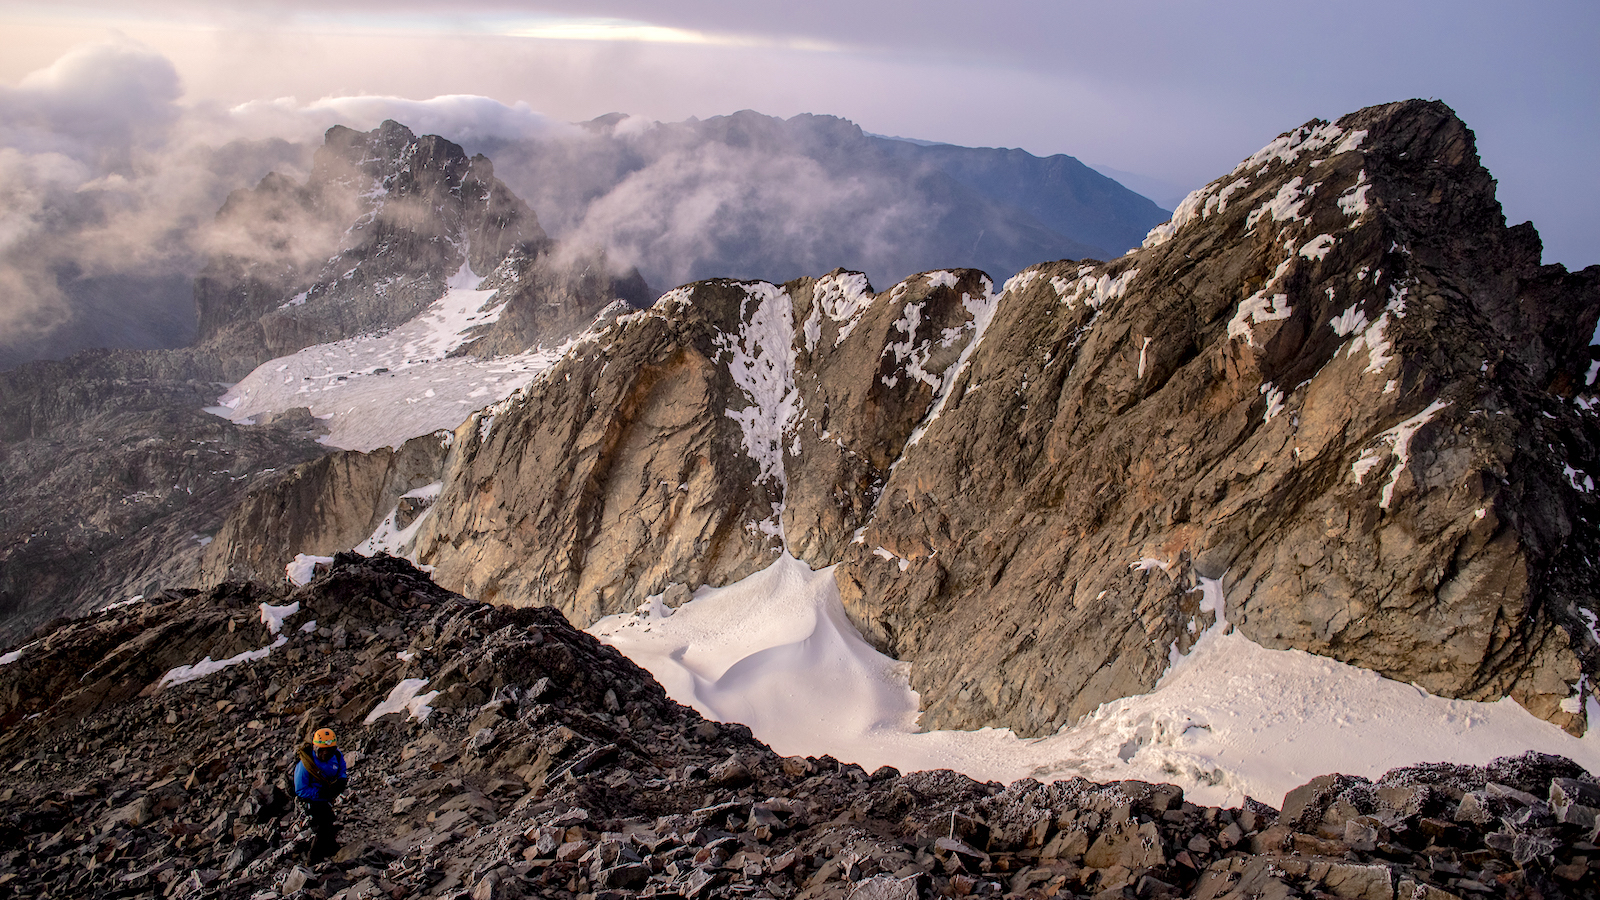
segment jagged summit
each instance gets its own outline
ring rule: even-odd
[[[329,129],[314,158],[312,174],[304,185],[271,174],[254,189],[235,191],[221,209],[209,240],[214,253],[195,283],[201,343],[259,346],[269,359],[307,346],[396,325],[409,319],[444,293],[446,279],[461,269],[485,277],[512,253],[535,255],[549,243],[532,210],[495,177],[492,164],[482,154],[469,159],[460,146],[435,135],[418,138],[404,125],[389,120],[366,134],[339,125]]]

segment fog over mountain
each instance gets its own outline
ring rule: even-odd
[[[1115,258],[1167,215],[1156,205],[1065,155],[1041,159],[1020,150],[980,150],[875,137],[842,118],[804,115],[784,120],[751,112],[666,124],[618,113],[577,125],[555,121],[527,107],[474,96],[446,96],[424,101],[385,97],[258,101],[227,109],[184,102],[184,88],[170,60],[131,41],[82,46],[13,87],[0,90],[0,368],[92,347],[158,348],[184,345],[196,336],[192,280],[205,254],[230,237],[211,223],[229,192],[256,185],[268,172],[302,178],[325,129],[339,123],[365,129],[391,118],[489,155],[507,184],[530,203],[551,236],[574,248],[603,248],[619,271],[632,266],[657,290],[699,278],[723,276],[782,280],[843,265],[887,283],[935,266],[968,265],[1003,277],[1043,258]]]
[[[295,171],[309,159],[309,147],[276,138],[241,139],[219,111],[184,109],[177,74],[166,59],[128,42],[81,48],[12,88],[0,87],[0,366],[93,346],[160,347],[184,343],[194,335],[194,311],[188,281],[199,264],[203,228],[229,191],[275,170]]]

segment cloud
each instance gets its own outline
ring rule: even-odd
[[[880,275],[901,267],[894,257],[897,243],[926,231],[927,210],[911,207],[899,183],[877,178],[838,177],[814,159],[792,150],[739,146],[704,139],[682,149],[653,149],[649,160],[580,209],[574,226],[560,237],[574,250],[602,246],[614,263],[638,267],[653,286],[664,288],[697,279],[722,276],[781,280],[804,274],[820,274],[838,266],[865,268]]]
[[[340,124],[360,130],[371,130],[387,118],[401,122],[419,134],[438,134],[463,145],[490,139],[528,140],[557,138],[576,134],[574,126],[550,118],[531,109],[524,101],[509,105],[477,95],[444,95],[423,101],[389,96],[330,97],[303,104],[292,98],[246,102],[228,110],[226,126],[239,136],[317,139],[329,126]]]
[[[183,106],[182,85],[170,60],[127,39],[81,45],[11,87],[0,86],[0,366],[97,345],[170,346],[186,342],[193,335],[193,304],[184,279],[199,266],[194,239],[230,190],[253,182],[272,168],[303,166],[307,150],[281,140],[238,140],[239,130],[215,111]]]
[[[182,92],[177,71],[169,60],[152,50],[124,39],[82,46],[67,53],[52,66],[27,75],[16,88],[0,88],[0,145],[32,153],[60,153],[109,172],[125,170],[137,150],[158,147],[166,141],[169,128],[182,116],[177,101]]]
[[[751,32],[743,33],[668,26],[638,20],[617,18],[542,16],[500,21],[490,30],[506,36],[554,40],[655,43],[742,47],[778,47],[819,52],[835,52],[843,48],[834,42],[802,37]]]

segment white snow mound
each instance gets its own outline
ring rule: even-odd
[[[703,588],[674,612],[652,597],[635,613],[605,618],[588,629],[652,673],[672,697],[713,719],[743,723],[781,754],[830,755],[872,769],[885,764],[906,771],[950,768],[980,780],[1055,779],[1079,775],[1099,781],[1132,779],[1179,784],[1195,803],[1238,805],[1246,795],[1280,806],[1285,792],[1320,774],[1338,772],[1375,778],[1392,768],[1430,760],[1475,764],[1532,750],[1564,755],[1593,771],[1600,771],[1600,728],[1578,740],[1507,699],[1494,704],[1445,699],[1365,670],[1299,651],[1271,651],[1227,629],[1221,588],[1208,582],[1202,609],[1216,613],[1217,621],[1184,657],[1174,653],[1174,663],[1152,692],[1107,703],[1081,721],[1047,738],[1025,741],[1006,729],[917,732],[918,696],[908,685],[908,666],[877,653],[845,618],[831,568],[815,571],[787,554],[767,569],[722,589]]]

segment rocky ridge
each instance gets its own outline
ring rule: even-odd
[[[1236,810],[1195,806],[1176,787],[1135,782],[979,783],[950,772],[869,772],[825,758],[779,758],[738,726],[713,723],[670,701],[647,674],[550,611],[475,603],[439,588],[402,560],[341,555],[303,589],[232,583],[204,593],[170,593],[50,628],[0,662],[0,760],[10,774],[0,797],[0,895],[217,898],[530,897],[779,897],[1126,897],[1561,898],[1593,895],[1600,873],[1594,841],[1600,782],[1562,758],[1529,755],[1478,766],[1420,766],[1391,772],[1377,782],[1329,774],[1289,793],[1278,810],[1252,800]],[[354,775],[338,807],[344,847],[333,860],[310,868],[278,784],[303,736],[326,723],[337,729]],[[233,664],[188,680],[202,656]]]
[[[1590,336],[1600,315],[1600,271],[1542,267],[1532,226],[1507,228],[1467,129],[1445,105],[1411,100],[1292,130],[1191,198],[1137,250],[1109,263],[1062,261],[1033,266],[999,287],[974,270],[923,273],[880,293],[848,271],[783,283],[711,281],[680,287],[567,355],[546,378],[460,427],[439,473],[444,487],[409,551],[449,587],[494,602],[555,605],[584,625],[674,585],[727,584],[787,552],[835,571],[852,622],[882,650],[909,663],[927,727],[1009,726],[1022,735],[1048,734],[1108,700],[1146,691],[1216,615],[1200,608],[1199,579],[1223,579],[1230,625],[1268,648],[1297,648],[1376,670],[1441,695],[1487,701],[1510,695],[1534,714],[1579,732],[1600,654],[1594,619],[1597,430]],[[269,577],[284,558],[257,562]]]
[[[1196,579],[1223,578],[1230,623],[1267,648],[1297,648],[1369,668],[1441,695],[1485,700],[1510,695],[1533,713],[1576,730],[1600,646],[1584,619],[1593,615],[1597,503],[1582,474],[1597,465],[1588,337],[1600,312],[1600,271],[1542,267],[1532,226],[1507,229],[1467,129],[1443,104],[1412,102],[1373,108],[1291,131],[1191,198],[1139,250],[1109,264],[1040,266],[1015,278],[939,418],[899,462],[874,521],[838,569],[847,607],[865,632],[912,666],[929,725],[1007,724],[1024,733],[1043,734],[1112,698],[1147,690],[1211,616],[1197,609]]]

